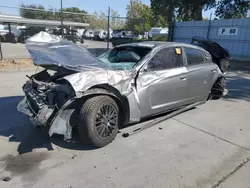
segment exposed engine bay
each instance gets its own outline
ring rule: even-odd
[[[53,113],[57,112],[63,105],[69,99],[74,97],[74,91],[70,84],[68,84],[66,80],[60,79],[68,74],[72,74],[72,72],[61,67],[57,72],[48,74],[48,70],[43,70],[43,71],[31,76],[24,86],[23,85],[23,90],[25,94],[29,107],[33,113],[25,112],[32,117],[34,113],[38,116],[32,118],[34,122],[38,125],[45,126],[49,121],[49,119]]]

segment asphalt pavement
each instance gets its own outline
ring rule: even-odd
[[[69,143],[63,141],[62,137],[56,136],[49,138],[47,134],[36,128],[30,123],[28,118],[16,110],[16,106],[23,96],[21,87],[27,79],[26,75],[32,74],[37,70],[4,71],[0,73],[1,86],[0,91],[0,180],[0,188],[34,188],[80,188],[84,187],[93,188],[99,187],[108,188],[116,187],[125,188],[139,188],[143,187],[154,188],[168,187],[175,188],[250,188],[250,182],[250,129],[249,125],[250,119],[250,72],[232,72],[228,73],[227,82],[229,92],[228,96],[219,100],[210,101],[204,104],[127,138],[122,137],[122,132],[130,132],[142,125],[139,124],[123,129],[114,141],[106,147],[99,149],[95,149],[82,145],[76,134],[73,141]]]

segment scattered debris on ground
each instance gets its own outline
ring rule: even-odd
[[[35,67],[32,61],[32,59],[28,58],[24,58],[26,59],[4,59],[0,61],[0,69],[13,69],[28,68]]]
[[[129,137],[129,133],[124,133],[121,135],[125,138]]]
[[[4,176],[0,178],[2,179],[1,180],[5,182],[9,182],[12,178],[8,176]]]

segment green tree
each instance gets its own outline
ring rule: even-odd
[[[45,6],[39,5],[34,4],[28,5],[21,4],[20,9],[20,15],[25,18],[41,19],[45,19],[47,18],[47,14],[44,7]],[[31,10],[33,9],[39,9],[37,10]],[[26,8],[28,9],[23,9]]]
[[[107,29],[108,20],[108,16],[106,12],[101,11],[99,12],[95,12],[90,16],[88,16],[87,21],[90,25],[90,28],[95,29]],[[120,16],[116,10],[111,9],[110,20],[110,28],[112,29],[116,29],[123,28],[125,25],[125,20],[123,20],[120,18],[119,18]]]
[[[239,18],[243,18],[247,17],[247,14],[250,7],[250,3],[246,1],[240,0],[220,0],[217,5],[216,12],[215,10],[215,15],[221,19],[226,19]]]
[[[111,9],[111,16],[110,25],[111,29],[121,29],[125,27],[126,25],[126,19],[120,17],[119,13],[115,10]]]
[[[202,20],[202,10],[206,10],[211,8],[215,6],[216,4],[216,0],[151,0],[151,6],[153,10],[154,14],[159,15],[165,16],[168,23],[171,23],[173,19],[180,21],[198,20]]]
[[[58,10],[50,8],[51,9],[46,10],[43,5],[38,5],[34,4],[30,5],[21,4],[20,9],[20,15],[25,18],[37,19],[56,20],[60,20],[61,18],[60,9]],[[72,7],[68,8],[64,8],[62,9],[64,13],[63,15],[63,19],[67,21],[79,22],[83,23],[87,21],[87,20],[86,16],[87,12],[76,7]]]
[[[132,30],[138,33],[142,33],[144,31],[149,31],[152,27],[154,24],[154,18],[152,10],[150,7],[138,0],[134,0],[128,5],[127,6],[127,28],[130,30]]]
[[[95,29],[106,29],[107,27],[107,14],[106,16],[105,12],[101,12],[103,11],[99,12],[95,12],[90,16],[88,16],[87,21],[90,25],[90,28]]]
[[[179,7],[180,1],[181,0],[151,0],[151,7],[155,17],[157,17],[162,16],[168,24],[170,24],[174,18],[175,16],[174,12],[177,7]]]
[[[70,21],[84,23],[87,21],[87,17],[86,16],[88,13],[84,10],[80,10],[79,8],[75,7],[72,7],[68,8],[63,8],[62,11],[66,13],[63,13],[63,19],[66,21]]]
[[[202,14],[202,12],[203,10],[207,10],[211,8],[216,6],[216,0],[181,0],[181,3],[177,10],[177,14],[179,19],[183,21],[197,20],[201,20],[203,19]]]

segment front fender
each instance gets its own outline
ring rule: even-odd
[[[54,117],[52,121],[51,120],[51,125],[49,131],[49,135],[51,136],[54,134],[64,135],[64,139],[66,140],[71,139],[72,135],[72,123],[71,125],[70,119],[75,110],[74,106],[73,108],[73,103],[75,102],[75,98],[71,98],[64,104]]]

